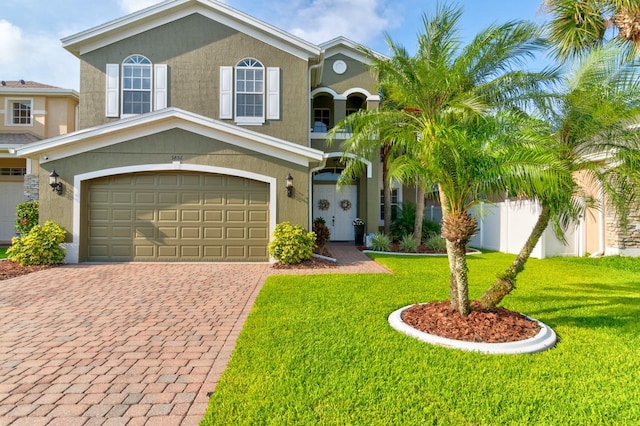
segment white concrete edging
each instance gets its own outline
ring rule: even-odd
[[[369,253],[390,255],[407,256],[427,256],[442,257],[447,256],[447,253],[423,253],[401,252],[381,251],[367,250],[362,250],[362,253]],[[465,254],[470,255],[482,254],[482,252],[476,249],[471,249]]]
[[[481,343],[455,340],[426,333],[411,327],[402,320],[402,315],[403,311],[415,305],[408,305],[391,313],[388,320],[392,328],[413,337],[430,344],[468,351],[475,351],[487,354],[519,354],[540,352],[548,349],[554,346],[557,339],[556,333],[549,327],[543,323],[527,316],[527,318],[538,323],[541,328],[540,332],[535,336],[528,339],[515,342],[501,343]]]

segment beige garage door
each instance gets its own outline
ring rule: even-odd
[[[268,184],[243,178],[220,175],[182,172],[138,173],[114,176],[92,180],[89,186],[87,216],[87,261],[268,261],[269,219],[269,191]]]

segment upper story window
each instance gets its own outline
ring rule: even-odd
[[[328,108],[314,108],[313,112],[314,116],[313,123],[313,132],[320,133],[325,133],[332,127],[330,126],[331,120],[331,110]]]
[[[266,67],[256,59],[247,58],[238,62],[234,67],[226,66],[220,67],[220,119],[234,119],[237,124],[259,125],[264,123],[266,119],[275,120],[280,120],[280,69],[276,67]]]
[[[123,63],[122,68],[122,111],[123,115],[130,115],[151,112],[152,64],[146,57],[139,55],[129,56]]]
[[[106,64],[106,117],[125,117],[144,113],[168,107],[167,96],[167,64],[153,64],[146,56],[136,54],[128,57],[120,64]]]
[[[28,126],[32,125],[32,101],[29,99],[10,99],[7,105],[9,112],[6,122],[7,125],[22,126]]]
[[[264,68],[262,64],[254,59],[244,59],[237,64],[235,69],[236,79],[236,120],[250,122],[264,122]]]

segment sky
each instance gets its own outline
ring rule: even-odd
[[[91,28],[160,2],[161,0],[23,0],[3,2],[0,12],[0,80],[28,80],[69,89],[79,90],[79,60],[63,48],[60,39]],[[384,54],[389,53],[384,39],[386,34],[397,44],[403,45],[412,54],[415,50],[417,35],[421,31],[423,14],[432,15],[438,4],[436,0],[224,0],[227,5],[316,44],[343,36]],[[464,12],[461,24],[463,38],[468,39],[487,26],[512,20],[525,19],[540,23],[546,18],[540,11],[541,0],[459,0],[452,3],[461,6]]]

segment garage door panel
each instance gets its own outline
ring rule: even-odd
[[[127,210],[121,209],[113,209],[111,210],[112,216],[112,221],[116,222],[118,221],[131,222],[133,216],[132,215],[132,211],[128,209]]]
[[[255,182],[245,178],[187,172],[150,172],[97,179],[90,184],[86,252],[89,260],[118,261],[267,261],[269,257],[267,247],[269,239],[269,185],[262,182]]]
[[[194,210],[188,209],[190,210],[182,210],[181,213],[181,220],[184,222],[200,222],[201,218],[201,215],[202,211],[198,210]]]
[[[158,203],[161,204],[177,205],[178,203],[178,199],[179,195],[177,192],[173,191],[167,192],[161,191],[159,192],[158,193]]]
[[[203,203],[207,205],[213,205],[222,206],[224,203],[224,195],[221,193],[205,193],[204,196]]]
[[[158,228],[158,237],[162,239],[163,238],[174,239],[178,237],[178,227],[176,226],[170,227],[162,226]]]
[[[136,192],[135,195],[135,203],[138,205],[143,205],[145,204],[154,205],[157,203],[156,200],[156,195],[154,192],[148,191],[150,192]]]
[[[178,219],[178,211],[174,209],[169,209],[171,210],[160,210],[158,213],[158,221],[161,222],[176,222]]]
[[[211,228],[213,227],[205,227],[204,230],[204,238],[208,240],[213,239],[221,239],[223,236],[223,229],[219,227]]]
[[[136,221],[153,221],[155,217],[155,210],[141,209],[135,209],[135,217]]]
[[[232,210],[228,211],[227,210],[226,218],[226,222],[231,223],[242,223],[246,222],[246,211]]]
[[[227,227],[225,232],[227,240],[228,239],[239,239],[241,240],[246,239],[246,230],[245,228],[233,227]]]

